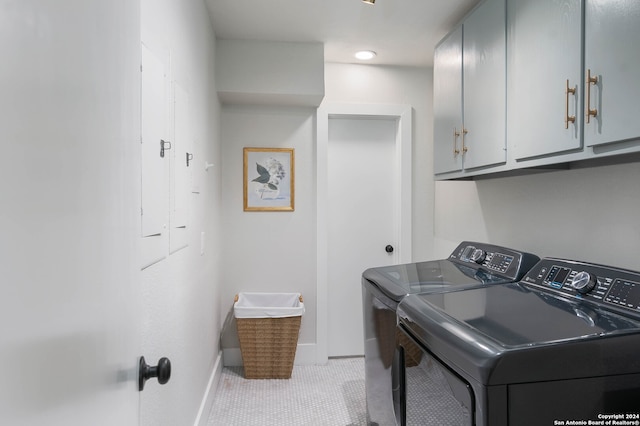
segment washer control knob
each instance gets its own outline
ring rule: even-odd
[[[585,294],[591,291],[596,286],[597,282],[596,276],[592,274],[585,271],[576,273],[570,284],[570,285],[580,293]]]
[[[472,253],[470,257],[470,260],[479,264],[483,264],[482,263],[486,258],[486,253],[484,250],[480,249],[475,249]]]

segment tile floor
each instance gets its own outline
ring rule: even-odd
[[[294,366],[291,380],[244,380],[242,367],[224,367],[214,402],[209,417],[208,426],[355,426],[366,425],[366,412],[364,374],[364,358],[349,358],[330,359],[327,366]]]

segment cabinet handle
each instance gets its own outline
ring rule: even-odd
[[[460,135],[460,132],[456,130],[458,129],[456,128],[454,128],[453,137],[453,151],[454,157],[455,159],[460,152],[457,147],[457,140]]]
[[[571,116],[569,116],[569,94],[571,94],[575,95],[576,91],[576,87],[570,88],[569,85],[569,81],[567,78],[566,82],[565,95],[565,129],[569,129],[569,122],[574,123],[575,123],[576,117],[575,115]]]
[[[465,136],[468,132],[468,130],[464,128],[462,128],[462,153],[464,154],[468,151],[468,147],[465,144]]]
[[[586,89],[587,94],[586,107],[587,110],[586,115],[586,123],[589,124],[591,117],[596,117],[598,112],[596,108],[591,109],[591,85],[596,85],[598,82],[598,76],[591,76],[591,70],[589,69],[587,70]]]
[[[163,158],[164,158],[166,149],[167,150],[170,150],[171,148],[171,142],[169,141],[160,140],[160,157]]]

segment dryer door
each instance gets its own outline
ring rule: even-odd
[[[394,390],[394,399],[396,403],[396,417],[399,425],[416,426],[434,426],[438,425],[467,426],[473,425],[474,413],[474,400],[472,388],[469,384],[425,350],[401,327],[397,327],[397,345],[400,358],[399,387]]]

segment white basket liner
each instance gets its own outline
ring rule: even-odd
[[[277,318],[299,316],[305,313],[304,303],[300,302],[300,293],[252,293],[242,292],[238,294],[238,300],[234,305],[234,314],[236,318]]]

